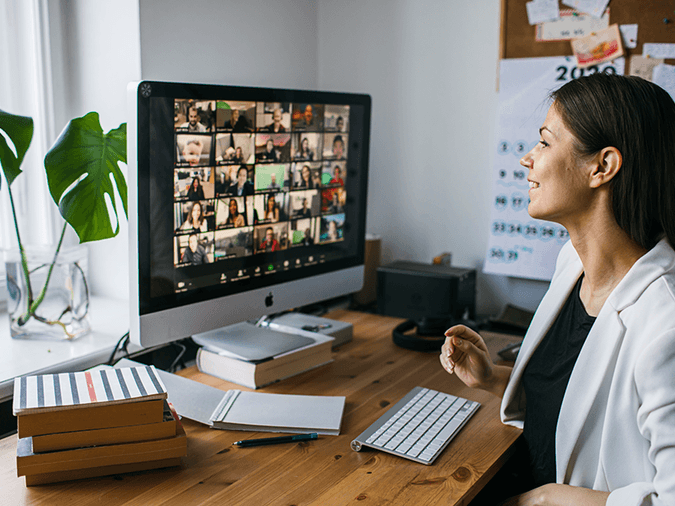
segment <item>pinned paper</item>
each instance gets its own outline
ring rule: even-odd
[[[529,24],[533,25],[558,19],[559,13],[558,0],[533,0],[526,3],[526,6]]]
[[[603,15],[610,0],[564,0],[561,2],[565,5],[572,7],[578,11],[589,14],[594,17],[599,18]]]
[[[637,40],[638,24],[628,24],[626,25],[620,25],[619,27],[623,40],[623,44],[625,48],[635,48],[637,45]]]
[[[656,58],[662,58],[664,59],[675,58],[675,44],[671,43],[644,43],[643,46],[643,56],[647,57]]]
[[[621,41],[621,37],[617,23],[605,29],[588,36],[573,40],[571,42],[573,52],[577,60],[577,66],[580,68],[586,68],[604,62],[612,60],[623,55],[623,50]]]
[[[654,68],[652,82],[660,86],[667,91],[675,101],[675,66],[666,64],[660,64]]]
[[[596,18],[586,14],[581,14],[572,9],[562,9],[558,20],[547,22],[537,25],[535,36],[536,41],[556,41],[569,40],[590,35],[591,33],[606,29],[609,25],[609,10],[600,18]]]
[[[637,76],[652,82],[653,70],[656,66],[664,63],[664,59],[648,58],[638,55],[634,55],[630,57],[629,72],[630,76]]]

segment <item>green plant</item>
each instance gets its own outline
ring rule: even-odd
[[[118,166],[119,161],[126,163],[126,123],[104,134],[101,127],[98,114],[93,111],[82,117],[71,120],[46,155],[44,162],[49,191],[61,214],[65,220],[44,285],[36,296],[31,285],[28,264],[19,229],[11,187],[16,178],[21,174],[21,166],[32,139],[34,127],[32,118],[10,114],[0,110],[0,165],[5,176],[24,276],[27,288],[28,305],[25,313],[19,317],[18,324],[23,325],[33,317],[48,324],[64,326],[58,321],[50,321],[40,317],[36,312],[45,296],[52,270],[56,262],[68,223],[75,230],[81,243],[111,238],[119,233],[119,217],[115,203],[115,189],[123,204],[124,213],[128,218],[127,203],[127,185],[123,174]],[[108,210],[109,204],[115,215],[114,229]]]

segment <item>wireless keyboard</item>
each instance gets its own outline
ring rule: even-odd
[[[380,450],[424,464],[430,465],[477,410],[480,403],[430,389],[419,387],[415,387],[351,443],[351,448],[355,451],[360,451],[364,446]]]

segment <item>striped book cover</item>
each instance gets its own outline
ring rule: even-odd
[[[15,379],[14,387],[13,410],[15,416],[35,413],[48,412],[92,406],[101,406],[113,404],[143,401],[168,398],[166,389],[153,365],[118,369],[98,369],[89,371],[19,377]]]

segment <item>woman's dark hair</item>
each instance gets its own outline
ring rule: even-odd
[[[622,154],[622,167],[610,183],[613,213],[618,224],[635,242],[650,250],[664,234],[671,245],[675,248],[675,103],[668,93],[657,85],[638,77],[598,73],[568,82],[550,95],[564,123],[576,138],[575,150],[581,157],[594,155],[606,147],[615,147]]]

